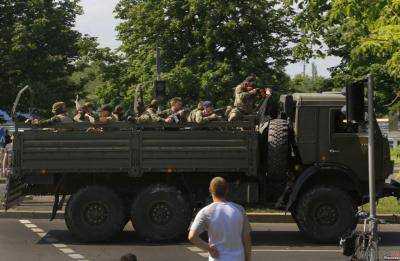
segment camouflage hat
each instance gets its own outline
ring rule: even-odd
[[[178,102],[182,103],[182,99],[179,97],[175,97],[170,100],[170,105],[172,105]]]
[[[85,103],[84,103],[83,107],[86,108],[92,108],[93,110],[94,107],[92,103],[91,102],[87,102]]]
[[[256,76],[255,74],[252,74],[246,78],[245,81],[245,82],[254,83],[255,82],[257,77]]]
[[[65,113],[63,112],[65,112],[66,104],[63,102],[57,102],[53,104],[52,109],[53,114]]]

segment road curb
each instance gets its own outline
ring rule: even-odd
[[[253,223],[295,223],[290,213],[284,214],[286,213],[247,213],[250,222]],[[49,219],[52,212],[46,211],[14,211],[12,210],[8,211],[0,210],[0,219]],[[378,218],[385,221],[389,224],[400,224],[400,215],[394,215],[387,214],[383,215],[378,215]],[[64,219],[64,212],[61,211],[57,213],[56,219]]]

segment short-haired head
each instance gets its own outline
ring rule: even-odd
[[[156,109],[157,109],[159,105],[159,101],[157,99],[153,99],[150,103],[149,108]]]
[[[199,110],[203,110],[204,106],[203,108],[203,101],[200,101],[197,106],[198,111]]]
[[[57,114],[66,113],[66,104],[63,102],[57,102],[53,104],[52,109],[53,114]]]
[[[114,109],[114,113],[117,114],[121,114],[125,111],[124,110],[122,105],[117,105]]]
[[[179,97],[175,97],[170,100],[170,104],[171,106],[175,106],[176,104],[181,103],[182,105],[182,99]]]
[[[212,179],[210,183],[209,190],[212,195],[219,198],[225,198],[228,191],[228,184],[224,178],[220,177],[216,177]]]
[[[137,259],[136,255],[130,253],[128,254],[127,254],[121,257],[120,261],[137,261]]]

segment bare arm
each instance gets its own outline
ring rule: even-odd
[[[250,232],[251,232],[250,224],[246,215],[244,215],[243,225],[242,240],[244,248],[245,254],[245,261],[251,261],[251,257],[252,245]]]

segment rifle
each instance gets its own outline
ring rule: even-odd
[[[178,115],[180,115],[186,112],[189,112],[190,110],[189,108],[185,108],[169,116],[168,117],[168,118],[172,118],[173,122],[177,124],[180,122]]]

